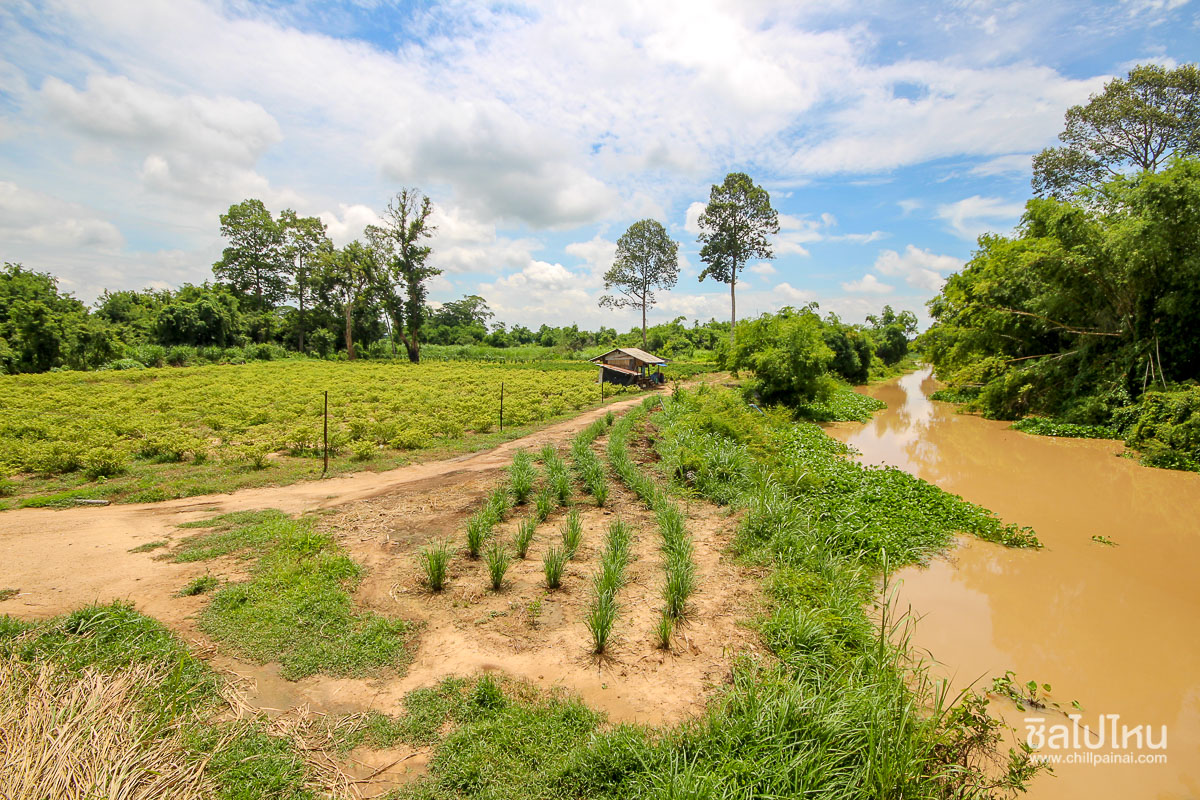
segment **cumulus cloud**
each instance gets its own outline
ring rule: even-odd
[[[887,294],[894,290],[893,286],[881,282],[873,275],[867,274],[855,281],[845,282],[841,284],[843,290],[854,293],[881,294]]]
[[[945,276],[961,268],[963,262],[959,259],[946,255],[937,255],[928,250],[909,244],[902,254],[894,250],[880,251],[873,268],[882,275],[901,278],[910,286],[932,292],[939,291],[945,280]],[[844,283],[843,288],[850,289]]]
[[[803,305],[816,299],[816,294],[809,290],[805,290],[797,289],[786,282],[775,285],[772,293],[778,298],[788,304],[795,305]]]
[[[761,276],[768,277],[777,274],[777,269],[770,264],[765,262],[760,262],[747,267],[748,271]]]
[[[975,195],[959,201],[938,206],[937,217],[946,222],[951,230],[961,238],[973,242],[984,233],[1012,227],[1024,212],[1024,204],[1007,201],[1000,198]]]
[[[49,116],[90,143],[103,142],[132,153],[142,161],[139,176],[146,188],[165,194],[233,202],[247,196],[269,195],[270,183],[253,169],[266,150],[283,138],[278,122],[260,104],[227,96],[175,95],[136,83],[127,77],[90,74],[81,90],[53,76],[44,81],[39,94]]]

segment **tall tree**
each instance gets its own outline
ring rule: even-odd
[[[255,328],[260,342],[265,340],[269,332],[272,310],[287,294],[287,274],[282,231],[261,200],[248,199],[230,206],[226,214],[220,215],[221,233],[229,242],[220,259],[213,266],[214,276],[229,284],[236,293],[253,298],[252,306],[256,315]]]
[[[300,352],[305,352],[305,302],[316,252],[327,239],[325,224],[318,217],[299,217],[294,210],[286,209],[281,214],[278,224],[281,230],[283,252],[289,272],[292,278],[292,288],[298,301],[298,348]]]
[[[646,326],[647,309],[656,303],[654,289],[667,290],[675,286],[678,278],[678,244],[672,240],[663,226],[654,219],[644,219],[632,224],[617,242],[616,259],[604,277],[606,290],[616,287],[620,294],[600,297],[600,307],[620,308],[629,307],[641,310],[643,348],[647,347]]]
[[[421,242],[437,230],[428,220],[433,208],[430,198],[414,188],[404,188],[390,201],[381,226],[368,226],[366,236],[386,264],[386,269],[381,270],[377,288],[393,324],[393,336],[404,343],[410,362],[419,363],[421,329],[425,321],[428,280],[442,272],[426,263],[433,248]]]
[[[345,340],[348,360],[355,360],[356,356],[353,340],[353,318],[355,307],[365,299],[380,270],[379,254],[371,247],[356,240],[340,249],[325,246],[318,251],[318,259],[321,265],[323,279],[342,307],[345,327]]]
[[[778,214],[771,206],[769,192],[757,185],[745,173],[729,173],[721,185],[712,186],[708,205],[698,220],[700,231],[698,239],[702,244],[700,257],[707,265],[698,278],[702,281],[708,277],[729,284],[731,299],[731,344],[735,339],[736,317],[736,283],[738,274],[751,258],[773,259],[773,252],[768,236],[779,233]]]
[[[1062,199],[1082,188],[1096,189],[1105,181],[1131,170],[1155,172],[1167,163],[1172,155],[1200,155],[1200,71],[1195,64],[1186,64],[1172,70],[1156,65],[1135,66],[1126,77],[1110,81],[1101,93],[1091,97],[1087,104],[1074,106],[1067,111],[1065,128],[1059,137],[1065,146],[1045,149],[1033,158],[1033,187],[1035,195]]]

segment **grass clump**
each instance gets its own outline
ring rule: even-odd
[[[513,541],[514,550],[518,558],[522,560],[526,558],[529,547],[535,535],[537,526],[537,520],[533,518],[527,518],[520,522]]]
[[[658,648],[669,651],[677,619],[665,611],[660,616],[658,621],[655,626],[654,631],[655,642]]]
[[[446,584],[448,576],[448,569],[451,558],[451,549],[449,543],[441,541],[426,545],[420,552],[420,563],[427,583],[431,591],[436,592],[442,591]]]
[[[553,511],[556,505],[554,491],[549,487],[545,487],[535,495],[535,511],[536,517],[539,522],[545,521]]]
[[[566,464],[551,445],[547,445],[543,450],[543,462],[546,474],[546,486],[559,506],[565,506],[569,503],[572,491],[570,472]]]
[[[330,535],[316,531],[313,519],[291,519],[276,511],[221,516],[207,522],[212,532],[187,541],[176,557],[180,560],[195,560],[198,554],[238,554],[258,557],[249,580],[224,586],[200,615],[200,628],[241,656],[260,663],[279,661],[283,677],[294,680],[312,674],[363,675],[385,667],[400,667],[406,656],[405,644],[409,628],[406,622],[358,612],[350,595],[361,574],[361,568],[339,549]]]
[[[177,597],[195,596],[203,594],[209,593],[219,586],[219,580],[214,576],[207,574],[193,579],[176,593]]]
[[[520,449],[515,452],[511,464],[508,469],[510,491],[515,505],[522,505],[527,502],[533,490],[537,474],[533,458],[527,451]]]
[[[565,550],[553,546],[548,549],[543,558],[543,568],[546,586],[551,589],[556,589],[560,587],[567,560],[567,554]]]
[[[670,554],[667,559],[665,567],[666,579],[663,591],[664,613],[675,620],[685,616],[687,602],[696,589],[697,581],[695,564],[689,556],[684,554]]]
[[[504,578],[511,563],[511,559],[506,548],[498,541],[494,541],[487,550],[485,556],[492,589],[499,592],[503,585]]]
[[[159,548],[166,547],[169,543],[165,540],[159,540],[144,543],[128,550],[129,553],[140,553],[149,552]]]
[[[600,654],[605,651],[619,612],[619,608],[614,593],[596,593],[585,617],[585,622],[592,639],[594,653]]]
[[[484,511],[480,511],[468,518],[466,529],[466,537],[467,551],[470,558],[475,559],[479,558],[483,545],[491,533],[494,523],[491,516]]]
[[[569,513],[561,532],[562,543],[568,558],[573,560],[582,542],[583,529],[581,517],[577,509],[572,509]]]

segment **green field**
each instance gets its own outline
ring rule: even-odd
[[[149,501],[308,478],[321,471],[324,391],[328,391],[331,471],[391,466],[410,458],[412,451],[460,450],[490,445],[537,424],[577,412],[601,402],[594,366],[585,363],[551,362],[521,364],[360,362],[297,361],[111,372],[63,372],[0,378],[0,442],[0,493],[12,497],[7,504],[64,504],[85,498]],[[504,435],[499,434],[501,384],[504,388]],[[620,390],[607,386],[608,398]]]

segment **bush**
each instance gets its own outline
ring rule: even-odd
[[[82,465],[85,476],[90,480],[122,474],[127,467],[127,455],[116,447],[104,446],[91,449],[83,456]]]

